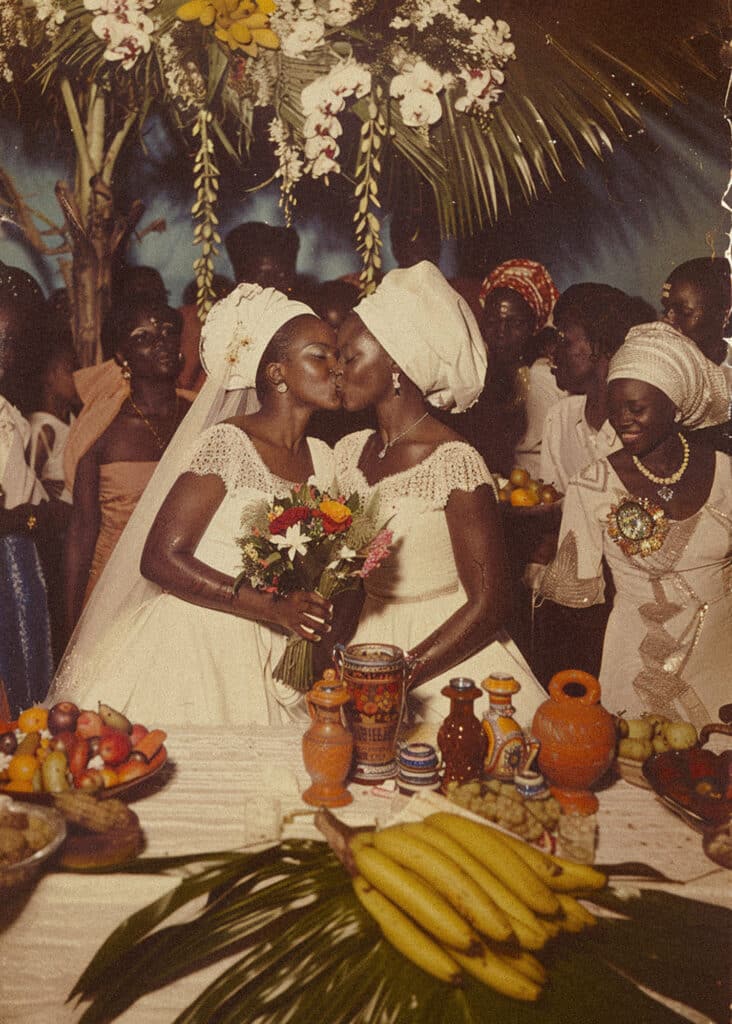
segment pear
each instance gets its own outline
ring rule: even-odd
[[[654,751],[652,743],[650,738],[647,737],[643,738],[625,738],[620,740],[618,746],[618,756],[627,758],[634,761],[643,762],[652,755]]]
[[[98,713],[105,725],[127,734],[131,732],[132,728],[132,724],[128,718],[120,712],[103,703],[99,702],[98,707]]]
[[[666,724],[663,730],[663,734],[670,748],[674,750],[682,750],[689,749],[697,745],[698,741],[698,735],[696,729],[692,723],[684,721],[674,721]]]
[[[654,753],[663,753],[672,749],[667,740],[663,732],[662,731],[653,736],[652,743]]]
[[[663,727],[671,720],[668,717],[657,713],[653,713],[645,716],[645,720],[652,722],[654,727],[654,735],[659,735],[662,731]]]

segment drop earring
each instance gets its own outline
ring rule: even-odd
[[[127,360],[125,358],[121,365],[121,372],[122,376],[125,380],[129,382],[132,378],[132,374],[131,369]]]
[[[288,389],[288,385],[283,380],[276,385],[276,390],[280,393],[286,393]]]
[[[399,396],[401,392],[400,379],[400,374],[398,370],[394,370],[392,373],[392,380],[393,388],[395,396]]]

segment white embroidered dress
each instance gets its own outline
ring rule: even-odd
[[[466,442],[446,442],[414,468],[391,475],[371,487],[357,465],[371,430],[350,434],[335,446],[336,477],[342,494],[358,492],[366,497],[379,490],[379,517],[394,534],[392,552],[382,565],[365,579],[366,600],[353,642],[377,642],[394,644],[407,652],[445,622],[467,599],[458,574],[444,508],[453,490],[472,492],[483,483],[496,488],[481,456]],[[517,721],[528,729],[536,709],[547,697],[513,640],[495,641],[459,665],[416,688],[410,696],[410,711],[419,720],[441,722],[449,711],[449,701],[440,692],[453,676],[468,676],[480,684],[491,672],[510,673],[522,686],[514,699]],[[475,705],[478,714],[487,709],[487,699]]]
[[[146,724],[234,725],[246,723],[281,724],[307,716],[302,695],[272,677],[273,669],[285,649],[286,635],[269,626],[192,604],[167,593],[158,593],[114,626],[100,644],[95,655],[80,665],[70,661],[63,676],[54,682],[54,697],[70,699],[83,707],[95,709],[99,700]],[[200,476],[214,474],[225,484],[226,493],[198,545],[194,557],[233,578],[240,572],[241,555],[236,539],[248,529],[241,521],[242,511],[250,502],[287,494],[296,484],[278,478],[267,468],[247,434],[232,424],[217,424],[202,433],[184,470]],[[333,479],[332,450],[318,439],[307,439],[315,472],[311,480],[322,488],[329,487]]]
[[[541,594],[561,604],[579,608],[604,601],[604,585],[601,563],[604,556],[612,573],[616,593],[605,636],[601,668],[602,703],[611,712],[625,711],[629,717],[647,711],[687,718],[698,726],[717,720],[719,706],[730,701],[732,667],[732,459],[717,452],[714,480],[706,503],[693,515],[681,521],[668,520],[669,528],[661,547],[646,556],[625,553],[608,532],[610,514],[629,493],[605,457],[592,464],[570,482],[565,497],[557,557],[547,570],[540,587]]]

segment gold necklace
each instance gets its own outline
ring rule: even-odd
[[[657,476],[647,469],[638,457],[633,454],[632,459],[635,466],[642,475],[654,483],[660,485],[657,489],[657,493],[664,502],[670,502],[675,491],[669,485],[678,483],[685,473],[689,463],[690,449],[687,439],[679,432],[678,437],[682,447],[683,455],[681,465],[674,473],[666,477]]]
[[[383,460],[389,449],[395,445],[398,440],[399,440],[420,423],[429,415],[429,411],[426,411],[421,417],[412,423],[404,430],[392,439],[385,442],[381,451],[377,453],[377,457],[379,460]]]
[[[165,450],[172,436],[173,431],[166,442],[156,428],[140,409],[129,394],[127,400],[136,414],[146,426],[155,439],[161,453],[162,454]],[[173,424],[177,423],[179,403],[179,397],[176,391],[175,408],[173,418]]]

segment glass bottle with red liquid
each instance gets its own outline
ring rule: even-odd
[[[453,781],[459,784],[480,779],[486,753],[487,739],[480,721],[474,712],[474,701],[483,694],[473,680],[464,677],[450,679],[450,684],[442,689],[442,694],[450,699],[450,710],[438,731],[437,742],[442,754],[444,768],[443,781],[443,790]]]

